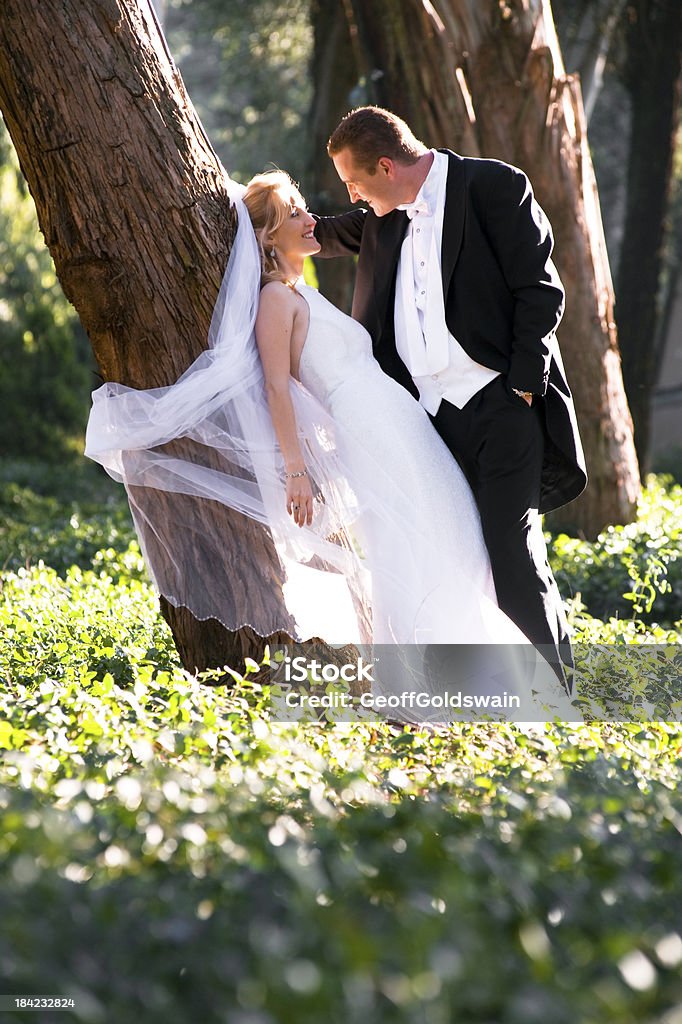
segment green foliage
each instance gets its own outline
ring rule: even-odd
[[[33,201],[27,191],[4,127],[0,120],[0,263],[0,455],[34,455],[61,457],[75,447],[83,432],[92,388],[97,384],[89,344],[73,309],[65,298],[57,281],[52,260],[39,232]]]
[[[165,30],[174,56],[209,136],[230,174],[237,180],[246,181],[254,174],[273,166],[281,166],[299,180],[305,170],[308,154],[306,118],[310,107],[311,87],[308,71],[312,48],[312,30],[307,0],[200,0],[170,0]]]
[[[123,487],[118,487],[95,465],[72,457],[61,464],[49,465],[29,460],[5,460],[0,463],[0,568],[13,569],[41,561],[62,575],[73,565],[91,569],[97,552],[106,547],[125,551],[135,536]]]
[[[552,1020],[627,1024],[656,1019],[675,1003],[682,946],[676,905],[682,895],[677,866],[681,735],[675,727],[457,727],[433,735],[389,727],[289,726],[269,722],[261,689],[246,678],[232,691],[142,665],[132,686],[120,687],[110,675],[79,683],[47,679],[31,689],[13,683],[0,700],[1,738],[6,749],[0,770],[0,954],[10,991],[73,994],[82,1004],[77,1021],[141,1018],[149,1024],[200,1021],[395,1022],[475,1020],[515,1024]]]
[[[81,459],[62,466],[15,460],[0,462],[0,565],[5,569],[1,610],[0,664],[9,677],[22,679],[27,685],[59,665],[58,677],[80,678],[80,671],[111,670],[118,682],[132,679],[136,660],[161,657],[165,667],[177,663],[139,552],[123,488],[113,483],[97,466]],[[579,593],[567,602],[569,618],[575,633],[579,699],[585,701],[587,713],[608,714],[608,707],[616,708],[617,717],[677,718],[679,713],[664,685],[672,670],[658,650],[652,650],[647,671],[642,670],[644,651],[631,660],[645,681],[641,687],[619,677],[621,663],[595,653],[595,645],[675,645],[680,643],[680,622],[660,625],[659,606],[668,600],[668,582],[663,570],[677,569],[677,533],[681,519],[680,488],[652,478],[643,499],[637,524],[607,532],[592,546],[563,536],[555,539],[551,553],[555,570],[566,594],[572,584]],[[608,617],[596,618],[592,601],[595,592],[604,602]],[[608,613],[621,606],[627,617]]]
[[[651,476],[640,500],[637,522],[624,526],[608,527],[593,544],[560,534],[550,542],[550,562],[563,596],[579,596],[581,607],[597,618],[615,617],[628,620],[636,619],[648,625],[657,624],[665,628],[674,628],[682,615],[682,486],[673,483],[672,478]],[[632,621],[624,628],[632,630]]]
[[[78,1011],[58,1017],[96,1024],[137,1018],[148,1024],[268,1024],[473,1022],[623,1024],[660,1020],[677,1004],[682,945],[677,907],[682,897],[678,853],[682,800],[682,726],[670,724],[459,725],[446,729],[399,728],[390,724],[283,723],[272,720],[269,686],[256,680],[254,662],[233,673],[235,686],[216,685],[213,673],[191,678],[180,666],[115,488],[92,467],[48,469],[17,462],[0,466],[0,502],[10,527],[0,537],[6,561],[16,538],[29,565],[2,572],[0,600],[0,948],[5,992],[73,995]],[[675,517],[675,493],[652,485],[642,513],[665,528]],[[600,641],[614,627],[591,618],[574,601],[572,613]],[[38,1018],[17,1011],[17,1024]],[[83,531],[99,517],[99,534]],[[651,636],[640,623],[635,640]],[[42,552],[60,568],[39,561]]]
[[[164,664],[178,664],[168,629],[162,624],[150,585],[144,578],[144,566],[136,544],[132,543],[127,550],[117,555],[112,550],[100,552],[94,559],[94,569],[84,571],[74,565],[63,577],[43,564],[5,574],[0,609],[0,675],[28,686],[40,684],[47,678],[81,685],[111,672],[122,686],[132,683],[135,669],[148,661],[161,658]]]

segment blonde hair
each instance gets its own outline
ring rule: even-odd
[[[284,170],[274,170],[255,175],[248,183],[243,198],[255,231],[260,251],[262,272],[261,285],[274,280],[287,283],[287,277],[270,253],[273,247],[273,237],[287,218],[295,201],[302,201],[298,186]]]

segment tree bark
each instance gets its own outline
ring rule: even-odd
[[[682,7],[678,0],[637,0],[629,6],[629,23],[626,35],[626,59],[623,77],[632,102],[631,144],[627,172],[628,186],[625,224],[617,284],[617,307],[626,388],[635,426],[635,440],[642,467],[647,465],[650,445],[652,392],[656,382],[656,329],[660,311],[659,292],[672,174],[672,162],[679,109],[682,35]]]
[[[145,0],[46,0],[28,5],[23,0],[4,0],[0,29],[0,106],[37,208],[39,222],[65,293],[76,309],[87,332],[104,378],[142,389],[171,384],[204,349],[211,314],[235,229],[235,220],[225,193],[222,167],[202,131],[178,73],[162,43]],[[223,565],[207,564],[199,553],[195,564],[183,568],[222,588],[227,609],[245,623],[256,600],[278,610],[284,622],[280,566],[269,535],[261,526],[213,502],[196,502],[195,514],[202,529],[222,539]],[[259,658],[264,642],[249,629],[229,634],[217,621],[198,622],[187,611],[162,602],[162,610],[187,670],[230,664],[238,668],[246,655]],[[240,567],[248,558],[259,565],[264,584],[256,594],[241,591]],[[154,518],[172,520],[173,495],[153,493]]]
[[[474,129],[475,117],[461,70],[461,51],[466,48],[465,39],[457,17],[443,20],[432,4],[413,0],[372,0],[371,5],[359,0],[345,0],[346,11],[358,42],[357,56],[366,91],[365,102],[388,107],[409,123],[414,134],[432,146],[455,148],[469,155],[478,155],[478,146]]]
[[[308,128],[310,135],[310,163],[308,175],[310,184],[307,200],[312,211],[320,215],[332,215],[343,211],[348,205],[347,190],[340,180],[326,151],[326,144],[332,130],[351,105],[351,94],[357,83],[357,75],[349,26],[342,8],[336,0],[312,0],[311,11],[314,39],[311,67],[311,76],[314,86]],[[333,260],[316,260],[315,264],[320,291],[337,307],[350,314],[355,272],[355,261],[351,255]]]
[[[554,257],[567,289],[567,305],[560,335],[567,374],[574,391],[577,413],[591,481],[585,495],[551,516],[551,525],[593,537],[607,524],[633,520],[639,489],[639,475],[632,435],[632,425],[624,393],[613,312],[613,292],[578,83],[565,75],[548,3],[537,0],[487,0],[437,0],[428,4],[410,0],[378,0],[367,6],[358,0],[351,5],[363,51],[364,73],[375,89],[370,99],[398,112],[429,145],[456,147],[466,155],[493,157],[518,165],[526,171],[553,226],[556,242]]]
[[[572,386],[590,482],[581,498],[549,516],[548,524],[593,538],[606,524],[631,522],[634,517],[640,486],[631,419],[624,391],[614,313],[614,295],[578,79],[565,73],[548,0],[535,0],[530,4],[514,0],[501,6],[489,4],[490,18],[467,65],[482,153],[516,163],[528,173],[540,203],[549,217],[555,236],[554,258],[567,291],[566,310],[558,333],[569,382]]]

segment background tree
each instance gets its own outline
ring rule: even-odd
[[[627,0],[554,0],[553,11],[561,43],[565,65],[570,71],[579,74],[584,106],[586,123],[589,124],[604,84],[607,61],[627,4]]]
[[[306,175],[307,201],[313,211],[321,215],[335,214],[347,207],[348,195],[331,162],[326,156],[326,143],[333,127],[349,109],[349,99],[357,84],[357,69],[352,57],[353,47],[349,24],[342,6],[337,0],[311,0],[311,17],[313,32],[313,48],[310,60],[310,79],[314,85],[308,121],[308,163]],[[347,256],[333,260],[318,260],[315,265],[320,289],[336,306],[350,313],[355,273],[355,259]]]
[[[590,484],[580,499],[553,514],[548,521],[556,528],[577,528],[588,537],[595,537],[606,524],[633,521],[639,490],[639,471],[633,441],[632,423],[624,390],[614,311],[614,294],[578,78],[566,75],[548,1],[525,4],[515,2],[492,8],[479,45],[466,62],[483,154],[503,158],[526,169],[552,225],[555,237],[555,260],[567,290],[566,309],[558,335],[573,392],[588,465]]]
[[[552,223],[556,240],[555,259],[567,289],[567,307],[560,333],[568,377],[573,387],[591,484],[583,496],[551,517],[552,524],[593,537],[608,523],[631,521],[639,492],[639,474],[632,436],[632,425],[624,393],[613,310],[614,299],[594,176],[590,159],[578,81],[565,74],[548,2],[477,3],[472,0],[443,0],[427,5],[411,0],[378,0],[370,5],[354,0],[343,5],[351,24],[365,101],[387,106],[403,116],[429,144],[453,146],[465,153],[503,159],[525,168]]]
[[[38,6],[6,0],[0,25],[0,106],[36,205],[39,221],[65,294],[77,310],[105,379],[143,388],[162,386],[174,381],[205,346],[209,321],[236,224],[225,195],[220,163],[200,127],[181,80],[161,41],[146,0],[95,0],[86,6],[71,0],[45,0]],[[254,601],[269,602],[282,611],[280,569],[268,533],[257,524],[212,502],[197,502],[193,513],[203,530],[221,538],[223,565],[207,564],[198,550],[196,562],[183,568],[222,586],[225,605],[247,622]],[[247,629],[229,635],[216,621],[198,622],[186,611],[161,603],[186,668],[241,663],[245,654],[259,655],[263,643]],[[246,595],[239,584],[240,565],[253,558],[269,585]],[[172,523],[172,502],[194,500],[156,492],[145,496],[155,504],[155,516]],[[38,59],[49,51],[54,59]]]
[[[165,33],[175,60],[213,146],[233,179],[244,182],[257,172],[279,165],[298,179],[306,169],[309,151],[308,113],[313,98],[308,66],[313,45],[309,0],[166,0]]]
[[[627,171],[627,199],[624,230],[617,282],[617,307],[625,384],[635,425],[635,439],[642,466],[647,466],[649,458],[651,400],[660,355],[656,352],[657,325],[661,312],[661,279],[664,246],[667,230],[666,218],[671,199],[672,163],[679,111],[682,61],[682,4],[677,0],[637,0],[628,5],[624,40],[623,79],[631,101],[631,138]]]
[[[580,0],[553,0],[568,69],[579,71],[584,88],[586,75],[593,101],[590,136],[605,217],[606,238],[616,283],[616,310],[626,390],[635,425],[635,440],[643,472],[652,461],[652,408],[667,345],[676,341],[668,332],[682,228],[675,192],[680,187],[671,171],[679,112],[682,6],[674,0]],[[589,59],[599,49],[600,72],[590,76]],[[669,402],[675,399],[662,381]],[[597,47],[593,39],[602,32],[602,41]]]

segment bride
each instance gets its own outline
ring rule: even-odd
[[[389,668],[373,686],[384,695],[408,685],[433,696],[446,687],[442,658],[437,672],[426,670],[434,655],[456,650],[433,645],[504,645],[535,652],[525,637],[499,609],[476,505],[465,478],[419,404],[377,365],[367,331],[303,282],[304,259],[320,250],[313,233],[315,223],[293,181],[281,170],[255,176],[244,190],[229,182],[239,216],[238,230],[209,332],[209,348],[173,386],[142,392],[109,382],[94,393],[85,454],[100,461],[112,476],[125,484],[141,545],[158,590],[172,603],[189,607],[197,618],[215,617],[232,630],[248,623],[264,636],[283,628],[298,641],[317,636],[331,643],[388,645],[401,656],[384,658]],[[196,580],[190,568],[192,548],[208,542],[185,500],[171,525],[154,516],[149,489],[219,501],[263,523],[274,543],[285,577],[282,585],[287,621],[247,618],[224,601],[222,586]],[[529,698],[529,683],[505,676],[505,688],[521,695],[525,712],[577,717],[552,672],[537,671],[538,657],[532,675],[542,699]],[[490,676],[482,683],[468,672],[468,689],[490,691]],[[267,585],[252,564],[251,585]],[[413,720],[430,716],[398,711],[395,716]],[[405,673],[396,672],[397,663],[408,664]]]
[[[372,638],[375,643],[442,643],[524,639],[497,609],[492,576],[473,497],[463,475],[422,409],[400,385],[383,373],[373,356],[370,338],[363,326],[346,316],[303,281],[303,260],[321,249],[313,234],[315,223],[293,182],[284,172],[275,171],[253,177],[243,195],[262,253],[263,283],[254,333],[263,367],[268,404],[285,467],[286,509],[299,527],[313,526],[313,487],[298,432],[289,383],[292,376],[325,408],[334,422],[339,456],[343,460],[349,483],[363,507],[353,526],[361,536],[365,562],[371,577]]]

